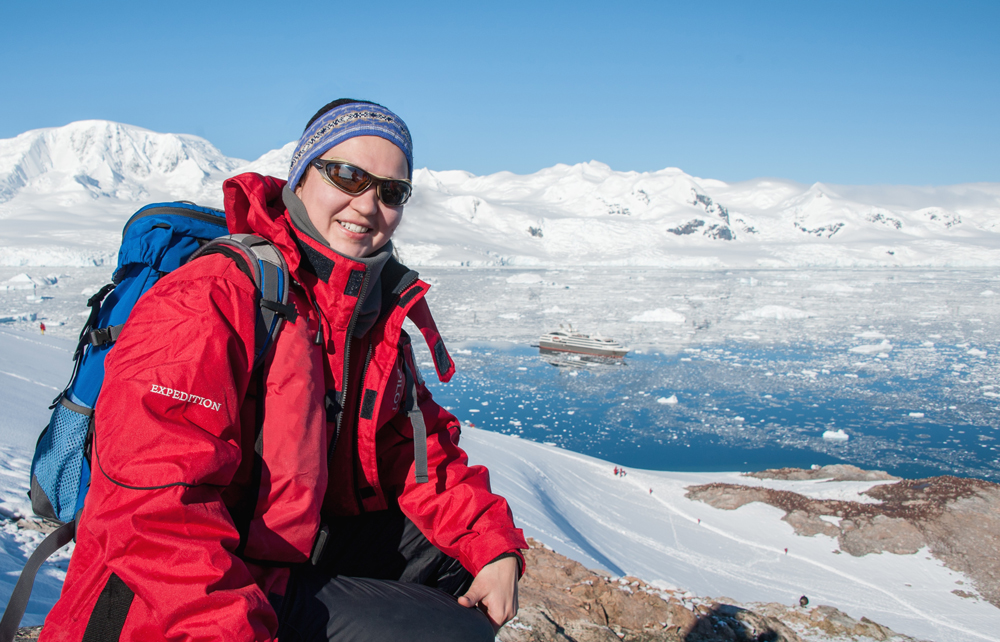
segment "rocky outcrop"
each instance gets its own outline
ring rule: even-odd
[[[14,642],[33,642],[39,638],[42,627],[40,626],[26,627],[20,628],[14,638]]]
[[[503,642],[687,642],[743,641],[796,642],[815,639],[832,641],[865,640],[903,642],[913,640],[865,618],[856,620],[829,606],[800,607],[773,603],[744,605],[727,598],[700,598],[681,590],[667,590],[654,587],[634,577],[614,578],[588,569],[533,540],[529,540],[528,569],[519,586],[520,606],[519,615],[499,632],[498,639]]]
[[[837,538],[841,550],[855,556],[877,553],[912,554],[925,547],[949,568],[971,577],[980,596],[1000,609],[1000,485],[982,480],[947,476],[915,480],[899,480],[879,471],[866,471],[850,466],[827,466],[816,470],[782,469],[748,475],[766,479],[853,481],[897,480],[893,483],[876,485],[863,493],[876,502],[863,502],[813,499],[794,492],[745,485],[716,483],[689,487],[687,497],[728,511],[752,502],[763,502],[786,511],[784,518],[802,536],[822,534]],[[824,520],[820,516],[838,518],[837,524]],[[975,593],[963,592],[974,599]]]
[[[615,578],[590,570],[529,538],[530,549],[526,553],[528,569],[519,585],[520,610],[517,617],[501,629],[496,639],[502,642],[704,642],[808,642],[813,639],[828,642],[918,642],[865,618],[857,620],[830,606],[792,606],[775,603],[759,604],[741,604],[729,598],[703,598],[684,591],[656,588],[634,577]],[[20,628],[14,642],[29,642],[38,639],[41,626]]]
[[[884,471],[874,470],[865,470],[852,465],[842,464],[836,464],[808,469],[789,468],[769,469],[758,472],[749,473],[745,476],[761,479],[796,480],[864,481],[898,480],[899,478],[891,475]]]

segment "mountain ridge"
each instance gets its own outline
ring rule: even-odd
[[[415,191],[395,240],[404,260],[411,265],[462,266],[543,266],[598,265],[719,268],[742,267],[980,267],[1000,265],[1000,182],[940,186],[843,186],[817,182],[808,186],[780,178],[761,178],[732,183],[692,176],[673,166],[652,172],[616,171],[598,160],[574,165],[559,164],[525,176],[504,172],[479,176],[460,170],[417,169],[414,174]],[[0,235],[0,265],[99,265],[112,262],[121,225],[138,206],[158,200],[190,200],[217,207],[221,205],[221,182],[229,176],[249,170],[284,177],[294,142],[250,162],[226,157],[203,138],[182,134],[162,134],[120,123],[92,120],[28,132],[0,142],[0,218],[8,221]],[[69,230],[43,251],[28,253],[11,249],[44,243],[32,223],[39,216],[94,232],[78,243]],[[87,220],[65,221],[72,215]]]

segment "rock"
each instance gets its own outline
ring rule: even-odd
[[[29,642],[37,640],[39,637],[42,627],[42,626],[25,627],[19,628],[14,638],[14,642]]]
[[[914,638],[900,634],[865,617],[857,621],[834,607],[821,605],[810,608],[791,608],[776,603],[747,605],[759,613],[780,619],[787,626],[810,638],[816,637],[828,640],[875,640],[879,642],[915,642]]]
[[[866,639],[889,642],[913,642],[912,638],[900,635],[864,617],[857,621],[831,606],[816,606],[808,609],[774,603],[742,605],[729,598],[692,598],[686,591],[681,599],[672,591],[658,589],[633,576],[616,579],[588,569],[529,538],[528,569],[519,585],[520,610],[517,616],[500,630],[496,639],[503,642],[802,642],[801,634],[815,640],[819,635],[829,642],[853,642]],[[20,628],[14,642],[37,641],[41,626]]]
[[[792,525],[797,534],[805,536],[812,536],[818,534],[822,534],[835,538],[840,535],[841,529],[835,525],[821,519],[817,516],[809,512],[801,510],[792,510],[785,515],[782,519]]]
[[[17,520],[16,525],[20,529],[37,531],[47,535],[58,529],[61,525],[60,523],[50,519],[33,517],[28,519],[22,518]]]
[[[872,553],[914,554],[927,544],[920,530],[903,518],[891,518],[884,515],[877,515],[872,518],[858,518],[854,520],[842,520],[839,541],[841,550],[857,557]]]
[[[727,510],[734,510],[748,503],[759,501],[765,503],[770,503],[770,493],[775,492],[768,489],[717,483],[700,486],[688,487],[685,497],[695,500],[702,501],[716,508]]]
[[[784,468],[780,469],[769,469],[759,472],[747,473],[746,476],[762,479],[803,480],[828,479],[832,481],[865,481],[896,480],[900,478],[890,475],[886,472],[877,470],[868,471],[852,465],[842,464],[834,464],[811,469]]]
[[[529,538],[531,549],[527,551],[528,569],[519,586],[520,609],[517,617],[501,629],[497,637],[501,642],[719,642],[801,642],[800,632],[808,631],[830,640],[853,640],[855,635],[866,635],[872,639],[899,642],[910,640],[868,620],[857,621],[831,607],[817,607],[811,610],[775,604],[743,605],[729,598],[692,598],[685,592],[681,598],[673,591],[656,589],[637,577],[611,578],[607,574],[591,571]]]
[[[813,499],[793,492],[759,487],[717,483],[688,487],[686,497],[726,510],[733,510],[751,502],[758,501],[786,510],[784,518],[801,536],[826,535],[837,538],[843,551],[855,556],[880,553],[913,554],[927,545],[931,554],[947,566],[972,578],[980,596],[1000,609],[1000,485],[979,479],[942,476],[877,485],[864,492],[879,503]],[[895,479],[881,471],[865,471],[852,466],[837,465],[808,470],[787,468],[749,474],[756,478],[779,479],[883,480]],[[839,526],[824,520],[821,515],[839,518]]]

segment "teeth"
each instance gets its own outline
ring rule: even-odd
[[[344,228],[349,231],[357,233],[365,233],[369,231],[369,228],[351,223],[343,221],[339,221],[339,224]]]

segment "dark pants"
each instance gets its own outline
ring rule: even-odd
[[[477,609],[460,607],[455,599],[466,591],[474,577],[458,563],[434,547],[398,509],[345,518],[329,524],[330,538],[317,565],[307,564],[293,569],[285,597],[272,599],[279,618],[279,639],[283,642],[382,642],[387,641],[442,642],[493,641],[494,632],[486,616]]]

